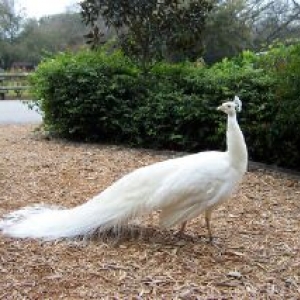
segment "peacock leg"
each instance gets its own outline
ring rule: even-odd
[[[205,213],[205,219],[208,232],[209,240],[211,242],[213,241],[213,237],[212,236],[210,224],[211,214],[212,213],[211,210],[206,210]]]
[[[181,236],[184,232],[187,224],[187,221],[184,221],[181,226],[180,231],[179,229],[179,233]]]

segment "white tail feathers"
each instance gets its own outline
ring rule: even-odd
[[[50,240],[80,236],[86,236],[91,234],[96,230],[101,232],[117,228],[128,223],[129,220],[153,211],[156,202],[150,200],[155,190],[158,189],[163,182],[163,178],[172,170],[176,168],[181,159],[176,160],[170,160],[138,169],[120,179],[101,193],[87,202],[79,206],[70,209],[52,208],[44,206],[34,206],[25,208],[9,214],[0,222],[0,229],[4,234],[15,237],[24,238],[38,238]]]
[[[37,206],[27,207],[7,215],[0,223],[0,229],[3,234],[18,238],[40,238],[46,240],[52,240],[64,238],[70,238],[78,236],[87,236],[91,234],[96,230],[100,232],[126,224],[128,220],[134,217],[138,213],[138,209],[135,209],[130,201],[121,203],[112,201],[105,201],[105,199],[99,199],[100,195],[84,204],[71,209],[51,208],[44,206]]]

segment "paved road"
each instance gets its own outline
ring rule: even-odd
[[[0,100],[0,124],[38,124],[42,122],[42,116],[37,112],[28,108],[26,104],[25,105],[22,101],[16,100]]]

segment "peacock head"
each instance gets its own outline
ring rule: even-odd
[[[222,111],[227,114],[231,116],[235,115],[237,113],[235,112],[240,112],[242,109],[242,103],[238,96],[235,96],[233,101],[229,101],[224,103],[216,109]]]

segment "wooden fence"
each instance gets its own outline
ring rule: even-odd
[[[28,77],[29,73],[0,73],[0,99],[4,100],[7,95],[21,97],[23,92],[27,90],[28,91],[30,87],[28,83]]]

